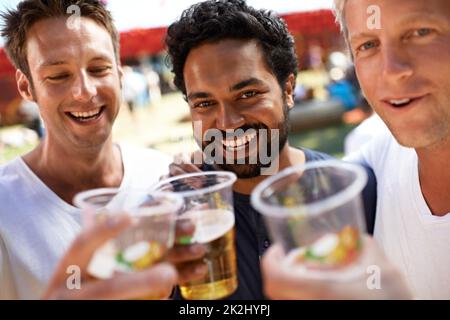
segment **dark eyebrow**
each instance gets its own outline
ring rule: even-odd
[[[251,78],[246,80],[245,80],[238,83],[229,88],[230,93],[231,92],[240,90],[248,86],[255,85],[263,85],[264,83],[263,81],[256,78]],[[190,100],[206,98],[210,98],[211,96],[212,95],[206,92],[193,92],[195,93],[190,93],[187,97],[188,102]]]
[[[248,86],[255,85],[263,85],[264,83],[263,81],[256,78],[251,78],[246,80],[245,80],[238,83],[230,87],[229,91],[235,91],[240,90]]]
[[[193,93],[192,93],[187,96],[187,100],[193,100],[195,99],[208,98],[212,96],[208,93],[204,92],[195,92]]]

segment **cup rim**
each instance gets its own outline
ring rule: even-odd
[[[154,191],[142,189],[132,189],[128,190],[120,188],[94,188],[96,189],[91,189],[77,193],[74,198],[73,201],[74,206],[80,209],[87,209],[87,206],[83,205],[83,199],[89,197],[95,196],[104,193],[122,193],[140,192],[147,193],[154,196],[162,196],[170,198],[175,200],[175,205],[177,208],[181,207],[183,202],[182,197],[171,192],[159,191]]]
[[[176,176],[162,180],[155,184],[151,189],[152,191],[161,192],[170,192],[178,194],[184,197],[187,197],[195,195],[200,195],[217,191],[226,187],[230,187],[235,183],[237,179],[237,175],[235,173],[226,171],[208,171],[204,172],[190,173]],[[177,191],[163,191],[157,189],[162,186],[177,180],[183,179],[200,176],[211,176],[216,175],[225,176],[229,178],[229,180],[204,188],[193,190],[175,192]]]
[[[361,165],[338,160],[320,160],[308,162],[304,164],[292,166],[285,169],[261,182],[254,190],[251,195],[251,204],[256,210],[265,216],[278,218],[298,215],[299,209],[307,209],[307,215],[319,215],[324,212],[328,211],[345,203],[362,191],[366,184],[368,179],[367,174]],[[356,175],[355,181],[351,183],[349,187],[334,194],[323,200],[318,200],[307,204],[299,205],[287,208],[276,205],[263,203],[261,199],[261,194],[270,187],[271,184],[296,172],[319,168],[328,168],[333,167],[354,172]]]

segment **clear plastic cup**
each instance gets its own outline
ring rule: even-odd
[[[188,220],[196,227],[192,238],[181,239],[183,244],[200,243],[206,245],[206,254],[202,261],[208,268],[207,274],[201,279],[180,286],[181,293],[184,298],[190,300],[210,300],[219,299],[229,296],[236,290],[238,286],[235,243],[235,223],[232,187],[237,178],[234,173],[222,172],[206,172],[182,175],[162,181],[154,187],[156,191],[173,192],[182,196],[184,200],[184,205],[178,216],[178,220]]]
[[[364,272],[359,263],[363,245],[363,235],[366,231],[364,214],[361,196],[361,192],[367,182],[367,175],[363,168],[357,165],[335,160],[311,162],[302,165],[288,168],[267,179],[257,186],[251,196],[251,203],[263,216],[267,227],[274,242],[282,245],[287,256],[283,262],[290,272],[299,272],[303,275],[318,279],[324,279],[345,280],[359,276]]]
[[[145,269],[162,260],[167,252],[174,245],[176,215],[183,203],[182,198],[175,194],[159,192],[151,193],[139,190],[130,190],[124,191],[113,189],[94,189],[77,194],[74,199],[74,204],[83,210],[83,225],[87,227],[117,214],[129,214],[132,219],[132,224],[116,237],[97,250],[88,268],[89,275],[99,279],[107,279],[118,273],[123,273],[139,271]]]

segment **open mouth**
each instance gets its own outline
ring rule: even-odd
[[[411,98],[391,99],[384,100],[384,102],[388,104],[392,107],[397,109],[404,108],[410,106],[414,104],[426,96],[419,96],[417,97]]]
[[[253,131],[249,133],[246,133],[238,137],[234,136],[235,137],[227,137],[222,140],[222,143],[224,147],[227,152],[235,152],[239,151],[244,150],[255,140],[257,139],[257,135],[256,131]]]
[[[98,119],[102,114],[105,109],[105,106],[102,106],[102,107],[94,109],[90,111],[84,112],[66,112],[67,115],[74,120],[78,122],[85,123],[94,121]]]

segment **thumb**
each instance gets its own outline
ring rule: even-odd
[[[265,254],[262,259],[262,265],[263,273],[267,274],[268,273],[273,273],[277,271],[275,270],[278,270],[280,266],[280,262],[284,257],[284,251],[280,244],[274,244],[269,248]]]

